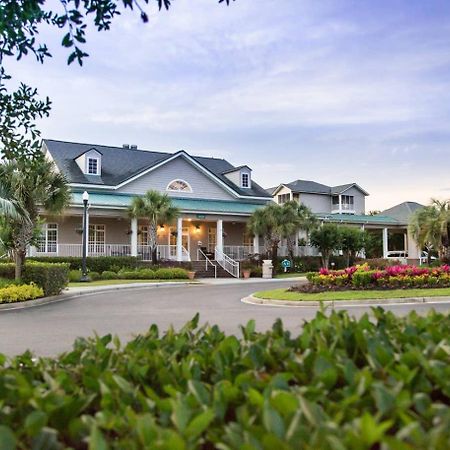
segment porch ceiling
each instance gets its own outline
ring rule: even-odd
[[[317,214],[318,218],[326,222],[341,223],[372,225],[385,226],[385,225],[398,226],[403,226],[407,225],[391,217],[378,215],[374,216],[368,215],[361,215],[339,214]]]
[[[201,213],[236,214],[237,215],[251,215],[257,209],[263,207],[265,203],[252,203],[236,201],[204,200],[202,199],[172,198],[174,205],[184,212]],[[92,207],[115,209],[124,209],[130,207],[134,195],[95,193],[89,193],[89,202]],[[82,206],[82,192],[72,192],[72,206]]]

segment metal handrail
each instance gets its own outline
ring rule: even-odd
[[[197,259],[200,260],[199,255],[202,255],[205,259],[205,271],[209,270],[208,269],[208,262],[214,269],[215,278],[217,278],[217,265],[215,265],[205,253],[199,248],[198,250],[197,248]]]
[[[222,251],[220,251],[216,246],[215,251],[215,259],[218,264],[225,270],[233,276],[233,277],[238,278],[240,277],[240,266],[239,262],[234,260],[227,255]]]

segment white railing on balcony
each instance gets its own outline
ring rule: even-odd
[[[58,244],[54,247],[52,247],[50,252],[49,246],[48,248],[38,247],[30,250],[30,255],[35,256],[51,256],[74,257],[82,257],[82,244]],[[88,244],[88,256],[127,256],[131,255],[131,246],[127,244]]]
[[[221,251],[216,247],[215,250],[215,259],[218,264],[225,270],[233,276],[233,277],[238,278],[240,277],[240,266],[239,262],[234,260]]]
[[[253,253],[253,246],[249,245],[245,246],[235,245],[226,245],[228,246],[224,246],[224,253],[231,258],[238,261],[248,259]]]

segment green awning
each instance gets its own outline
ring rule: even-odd
[[[239,201],[227,201],[181,198],[172,198],[174,205],[184,212],[203,213],[235,214],[250,215],[257,209],[262,207],[267,203],[259,202],[252,203]],[[91,207],[104,207],[122,209],[129,207],[135,195],[124,194],[97,193],[89,193],[89,203]],[[79,206],[83,205],[81,192],[72,192],[72,205]]]

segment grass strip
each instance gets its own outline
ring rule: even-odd
[[[450,296],[450,288],[429,288],[427,289],[409,289],[387,290],[382,291],[374,290],[344,291],[334,292],[312,293],[289,292],[285,289],[279,289],[262,291],[253,294],[256,298],[278,300],[301,301],[327,301],[375,299],[407,298],[414,297],[423,297]]]
[[[131,279],[121,280],[116,279],[114,280],[99,280],[88,282],[70,282],[68,287],[85,287],[100,286],[119,285],[124,284],[147,283],[154,283],[177,282],[193,282],[187,279],[176,279],[154,280],[129,280]]]

